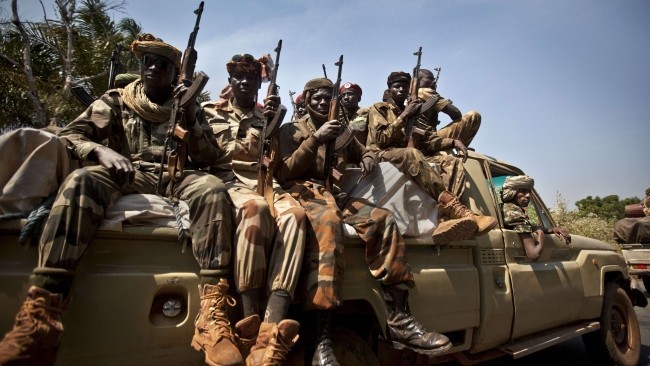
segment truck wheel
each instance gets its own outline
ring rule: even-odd
[[[606,285],[602,311],[600,321],[601,326],[599,330],[584,335],[583,340],[588,351],[599,363],[632,366],[638,365],[640,357],[640,333],[638,320],[632,304],[625,291],[617,283],[611,282]]]
[[[642,276],[642,281],[645,288],[646,292],[650,293],[650,276]]]

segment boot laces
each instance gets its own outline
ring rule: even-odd
[[[293,340],[286,340],[282,337],[278,335],[279,332],[276,327],[269,343],[267,350],[266,358],[263,365],[284,365],[287,356],[293,344]]]
[[[467,207],[460,203],[459,199],[454,199],[450,204],[449,208],[452,213],[459,218],[462,217],[470,217],[474,215],[472,211],[470,211]]]
[[[34,300],[26,300],[16,317],[16,322],[12,331],[8,333],[2,343],[12,346],[21,350],[25,350],[34,340],[32,336],[40,330],[46,331],[51,327],[47,324],[39,320],[47,317],[47,313],[60,315],[63,311],[59,308],[48,305],[44,298],[39,297]]]
[[[316,352],[317,356],[323,361],[320,364],[327,366],[335,366],[333,365],[339,366],[338,362],[334,354],[334,351],[332,347],[332,340],[328,337],[323,337],[319,342],[317,346]]]
[[[201,296],[201,300],[209,300],[210,304],[208,309],[209,313],[210,323],[213,327],[210,333],[212,333],[216,336],[214,340],[215,344],[224,338],[228,339],[235,344],[236,341],[235,336],[230,326],[230,322],[227,315],[227,306],[234,307],[236,304],[236,300],[232,297],[226,294],[223,294],[216,290],[215,292]]]

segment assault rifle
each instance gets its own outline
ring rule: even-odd
[[[287,111],[286,107],[279,105],[278,109],[272,117],[267,117],[264,122],[261,137],[257,191],[260,195],[264,196],[271,207],[273,207],[272,181],[273,177],[273,160],[274,156],[273,147],[273,138]],[[267,91],[267,96],[278,96],[279,87],[276,82],[282,45],[282,40],[279,40],[277,47],[274,50],[276,54],[274,66]]]
[[[441,67],[437,67],[439,68],[434,68],[434,72],[435,70],[437,72],[432,84],[433,88],[432,88],[434,91],[437,90],[437,86],[439,78],[440,73],[441,71]]]
[[[289,95],[293,110],[293,114],[292,115],[291,120],[295,120],[296,113],[297,109],[297,106],[295,101],[293,97],[296,93],[297,92],[293,91],[289,90]]]
[[[122,44],[118,43],[113,50],[110,59],[109,67],[108,86],[108,90],[115,88],[115,78],[118,73],[122,72],[123,65],[120,60],[120,56],[122,48]],[[85,107],[90,106],[96,99],[88,93],[84,87],[80,85],[77,85],[72,87],[70,91],[73,96]]]
[[[413,103],[418,99],[419,79],[419,72],[421,65],[422,47],[419,47],[418,51],[412,54],[417,56],[417,61],[416,65],[413,70],[413,75],[410,84],[409,90],[408,103]],[[408,147],[415,147],[415,142],[413,137],[414,129],[415,131],[414,125],[417,119],[417,114],[408,118],[407,119],[405,127],[406,142]]]
[[[332,140],[327,143],[326,148],[326,154],[324,164],[325,186],[328,190],[331,190],[333,185],[332,178],[339,180],[342,175],[336,168],[338,157],[336,146],[336,140]],[[340,100],[339,90],[341,81],[343,60],[343,55],[341,55],[339,59],[335,64],[338,68],[338,72],[336,81],[334,85],[327,120],[339,120]]]
[[[327,78],[327,73],[325,64],[322,64],[323,74],[324,72],[324,77]]]
[[[182,96],[176,95],[173,103],[169,121],[169,126],[166,138],[164,144],[158,180],[158,193],[163,196],[163,172],[165,160],[167,161],[167,168],[171,181],[174,182],[182,176],[185,164],[187,153],[187,142],[190,136],[185,125],[185,108],[192,103],[196,103],[196,99],[200,94],[207,83],[209,78],[204,72],[199,72],[193,82],[191,81],[193,76],[197,58],[197,53],[194,47],[199,28],[200,21],[204,5],[202,0],[198,8],[194,12],[197,16],[194,28],[190,35],[187,48],[184,52],[178,82],[184,84],[188,89]],[[167,153],[170,144],[172,145],[171,152]]]

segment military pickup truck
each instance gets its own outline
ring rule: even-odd
[[[570,246],[551,235],[546,235],[541,259],[534,262],[528,261],[517,233],[503,228],[498,191],[506,176],[524,174],[517,167],[471,151],[466,163],[467,187],[462,199],[472,210],[498,218],[501,225],[485,235],[439,247],[432,242],[430,234],[407,238],[408,256],[417,283],[410,296],[411,311],[426,328],[442,332],[452,340],[453,347],[446,353],[424,361],[432,364],[450,361],[471,365],[500,357],[520,358],[574,337],[581,336],[589,352],[600,362],[624,365],[637,365],[640,355],[640,332],[634,306],[647,306],[646,297],[633,288],[625,259],[613,245],[573,234]],[[189,347],[198,310],[198,268],[191,251],[181,252],[176,228],[125,224],[121,231],[100,230],[79,266],[69,305],[63,319],[65,327],[57,365],[195,365],[202,364],[203,356]],[[351,235],[345,242],[346,271],[343,294],[344,304],[336,316],[334,338],[337,356],[342,365],[392,365],[421,364],[423,358],[407,350],[395,351],[383,339],[387,314],[378,285],[368,272],[364,259],[364,246]],[[0,221],[0,333],[10,329],[16,312],[25,297],[29,276],[37,261],[38,248],[25,249],[16,243],[22,220]],[[534,191],[528,213],[547,228],[555,224],[543,202]],[[302,307],[298,297],[289,314],[302,322],[301,336],[311,328],[303,320]],[[301,341],[291,352],[290,364],[303,365]],[[418,207],[412,206],[405,212],[395,212],[397,216],[417,216]]]

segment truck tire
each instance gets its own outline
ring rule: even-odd
[[[626,292],[615,282],[606,283],[605,293],[600,321],[600,330],[583,335],[583,340],[587,350],[597,362],[601,364],[614,365],[637,366],[640,358],[640,333],[638,320],[632,304]]]

